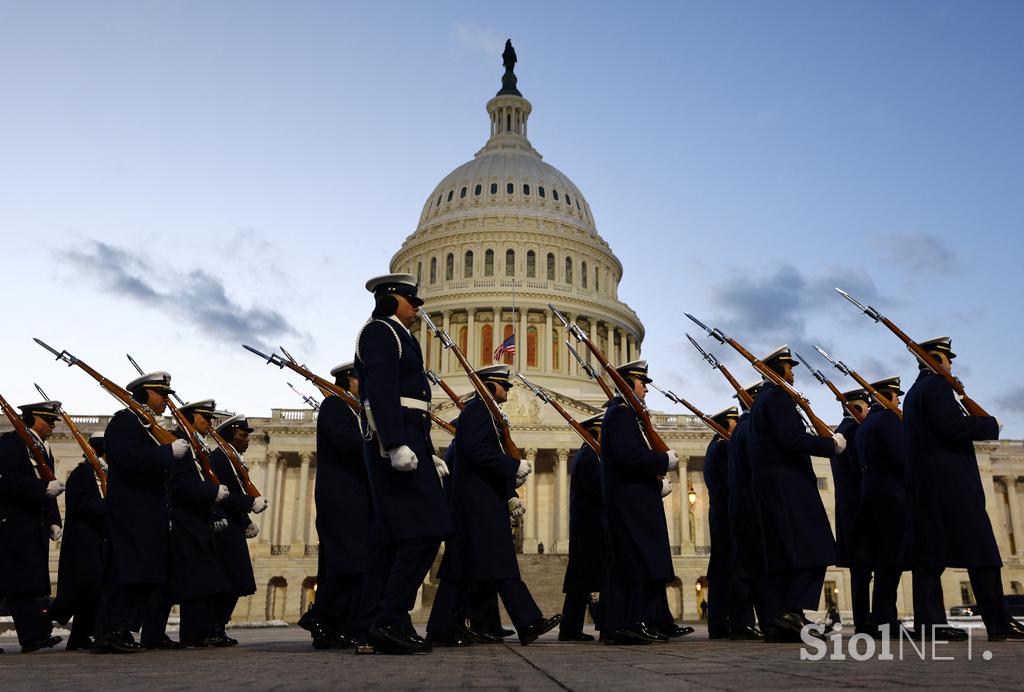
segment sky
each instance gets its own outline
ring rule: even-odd
[[[1024,371],[1017,362],[1022,338],[1019,265],[1024,251],[1024,79],[1024,4],[1016,2],[478,2],[16,2],[0,0],[0,275],[7,294],[0,391],[13,404],[35,401],[34,381],[74,413],[110,413],[117,405],[82,372],[69,371],[32,342],[33,335],[72,353],[118,382],[134,378],[126,352],[147,369],[168,369],[185,399],[216,397],[221,407],[258,416],[303,403],[284,384],[295,379],[263,364],[239,345],[285,346],[321,373],[352,357],[354,337],[371,307],[364,280],[387,271],[390,257],[415,228],[425,198],[447,173],[473,156],[489,134],[484,105],[500,86],[502,45],[511,36],[518,54],[519,89],[533,103],[529,138],[545,159],[571,177],[589,201],[599,231],[626,267],[618,293],[644,321],[651,375],[710,412],[729,404],[729,389],[685,341],[689,311],[761,354],[785,342],[826,371],[809,346],[817,342],[870,379],[899,374],[909,386],[917,366],[900,341],[834,294],[837,285],[876,307],[914,338],[953,337],[956,372],[979,403],[1006,423],[1003,437],[1024,437]],[[796,379],[823,418],[836,422],[840,411],[805,370]],[[724,347],[702,339],[745,382],[755,374]],[[835,370],[827,371],[841,389],[855,386]]]

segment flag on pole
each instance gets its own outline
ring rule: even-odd
[[[493,357],[493,362],[499,362],[506,355],[515,356],[515,335],[514,333],[504,340],[494,352]]]

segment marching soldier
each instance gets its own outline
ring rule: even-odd
[[[919,344],[935,362],[919,364],[920,371],[904,402],[904,426],[912,485],[915,564],[913,591],[914,595],[915,629],[936,639],[964,639],[967,633],[947,625],[942,596],[941,575],[946,567],[966,568],[990,641],[1024,640],[1024,627],[1010,617],[1005,605],[1000,573],[1002,564],[989,517],[985,509],[985,497],[973,445],[974,441],[997,440],[1001,425],[995,417],[967,416],[958,403],[952,387],[945,378],[933,372],[932,366],[951,369],[953,354],[950,337],[939,337]]]
[[[311,632],[315,649],[354,647],[363,575],[367,564],[370,511],[369,491],[363,455],[363,442],[357,414],[341,397],[333,395],[325,398],[320,407],[317,419],[317,470],[315,483],[316,525],[319,543],[316,599],[309,610],[300,620],[299,625]],[[340,364],[330,371],[337,385],[359,397],[360,390],[353,363]]]
[[[214,534],[214,553],[227,580],[228,590],[223,596],[216,598],[216,616],[213,620],[220,625],[216,633],[230,645],[234,645],[238,642],[227,635],[226,628],[239,598],[255,593],[256,587],[247,540],[257,536],[260,528],[249,519],[249,513],[259,514],[267,509],[268,503],[265,497],[250,497],[245,491],[225,451],[219,448],[211,454],[210,462],[215,475],[228,490],[228,496],[220,503],[216,517],[227,522],[226,528]],[[217,432],[241,458],[248,449],[250,435],[253,431],[243,413],[226,419],[217,426]]]
[[[657,630],[652,620],[661,615],[659,604],[664,595],[665,585],[674,579],[666,519],[662,503],[663,492],[670,486],[659,478],[678,467],[678,460],[674,451],[652,452],[642,433],[637,414],[619,394],[608,402],[603,424],[601,460],[602,482],[610,561],[602,595],[603,611],[602,635],[607,644],[630,644],[668,641],[668,637]],[[650,380],[646,361],[638,360],[616,368],[642,402],[645,398]]]
[[[765,566],[765,611],[769,625],[764,631],[766,641],[799,641],[802,628],[809,622],[804,615],[804,609],[817,609],[827,566],[836,562],[835,540],[819,492],[810,456],[829,457],[844,450],[847,443],[841,434],[825,437],[808,434],[787,391],[769,380],[765,382],[752,407],[749,428],[749,448],[754,492],[760,512],[763,531]],[[793,367],[798,363],[787,346],[782,346],[761,360],[788,383],[793,384]]]
[[[409,330],[423,302],[417,295],[416,277],[406,274],[390,274],[372,279],[365,285],[375,298],[375,310],[357,338],[355,367],[364,404],[361,424],[366,432],[363,449],[373,504],[370,532],[371,553],[367,567],[364,603],[368,608],[359,630],[365,631],[365,643],[384,653],[416,653],[429,651],[431,646],[416,633],[409,617],[417,592],[436,555],[441,538],[451,533],[452,526],[446,505],[429,435],[431,422],[429,417],[430,387],[425,375],[421,347]]]
[[[763,610],[763,582],[764,576],[763,537],[759,514],[752,488],[752,473],[749,452],[749,409],[739,396],[735,394],[742,412],[732,433],[728,450],[728,505],[730,533],[732,540],[731,562],[733,573],[729,602],[730,638],[734,640],[760,640],[761,635],[754,625],[754,614],[762,627],[766,626]],[[763,385],[762,379],[745,386],[745,390],[754,400]]]
[[[6,598],[23,654],[55,646],[63,639],[52,635],[52,625],[40,610],[39,599],[50,594],[48,540],[61,540],[62,526],[56,499],[64,490],[64,485],[56,480],[48,482],[40,478],[29,450],[17,430],[0,435],[0,553],[4,558],[4,565],[0,572],[0,599]],[[21,418],[30,435],[46,450],[46,462],[53,470],[54,460],[46,440],[52,435],[59,413],[60,402],[48,401],[20,406]]]
[[[73,618],[72,627],[66,648],[70,651],[93,649],[92,635],[96,632],[98,607],[102,586],[104,559],[108,549],[106,505],[101,493],[99,479],[91,463],[83,455],[83,461],[74,468],[68,478],[65,497],[66,523],[59,558],[57,595],[50,608],[51,619],[64,625]],[[103,465],[105,456],[103,431],[97,431],[89,437],[88,442]]]
[[[853,616],[856,633],[869,632],[871,569],[864,565],[855,548],[855,530],[861,505],[861,475],[862,463],[856,438],[860,425],[849,409],[854,409],[861,418],[868,411],[868,395],[864,389],[857,389],[842,393],[848,402],[843,411],[843,418],[835,430],[847,440],[847,448],[841,453],[835,454],[830,458],[835,496],[835,529],[837,566],[849,568],[851,578],[851,597]]]
[[[707,447],[704,459],[703,475],[709,494],[709,523],[711,551],[707,572],[709,590],[708,599],[708,629],[709,639],[723,639],[730,636],[730,598],[732,542],[729,521],[729,499],[728,470],[730,440],[715,434]],[[731,435],[737,425],[739,414],[737,407],[729,407],[710,417]]]
[[[856,449],[863,477],[858,524],[858,543],[866,549],[868,569],[875,572],[870,625],[866,627],[858,625],[858,629],[877,636],[880,627],[888,625],[889,636],[898,636],[900,624],[897,608],[897,591],[902,573],[910,564],[911,530],[910,500],[907,490],[907,464],[903,425],[897,415],[875,400],[856,434]],[[881,397],[887,397],[892,404],[897,405],[902,394],[899,377],[890,377],[871,384]]]
[[[583,632],[585,613],[592,594],[601,592],[606,556],[606,544],[602,503],[601,472],[598,454],[585,442],[573,458],[570,467],[569,513],[569,555],[563,586],[565,596],[559,633],[559,641],[593,641],[594,637]],[[604,413],[582,420],[581,425],[600,443]]]

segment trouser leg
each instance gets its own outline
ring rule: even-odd
[[[754,627],[753,588],[752,580],[738,560],[734,563],[729,584],[730,591],[729,602],[729,619],[730,631],[737,631],[745,627]]]
[[[481,599],[476,603],[473,611],[468,614],[472,628],[476,631],[500,636],[502,627],[498,602],[499,597],[496,591],[492,591],[487,598]]]
[[[427,625],[427,632],[433,635],[443,636],[452,635],[459,620],[458,616],[461,607],[464,590],[464,582],[450,579],[443,579],[439,586],[434,599]]]
[[[851,601],[854,625],[857,632],[867,625],[869,617],[872,611],[870,603],[870,588],[872,573],[869,568],[861,566],[849,568],[851,579]],[[879,585],[878,580],[878,574],[875,573],[875,593],[877,597]],[[883,624],[876,619],[874,624]]]
[[[238,596],[230,594],[216,597],[213,604],[214,614],[213,612],[214,620],[220,633],[223,633],[228,622],[230,621],[238,601]]]
[[[559,629],[560,634],[571,635],[581,633],[583,629],[586,611],[590,595],[589,591],[575,589],[566,592],[562,610],[562,618]]]
[[[667,593],[663,582],[656,581],[643,584],[642,591],[649,605],[643,620],[657,628],[668,628],[675,624],[675,621],[668,604]]]
[[[912,573],[915,630],[919,631],[923,628],[947,624],[942,592],[941,578],[944,568],[937,568],[920,567],[914,569]]]
[[[871,619],[876,626],[887,624],[893,625],[889,633],[894,635],[896,631],[894,627],[898,624],[897,593],[902,571],[896,568],[875,569],[874,578],[874,584],[872,598],[872,612]]]
[[[708,609],[708,628],[709,636],[726,636],[730,629],[730,574],[709,576]]]
[[[363,575],[359,573],[341,575],[338,579],[338,597],[336,601],[336,608],[333,614],[333,625],[338,632],[348,635],[358,630],[359,611],[361,606],[361,597],[363,586]]]
[[[72,626],[68,640],[68,645],[73,647],[87,645],[94,634],[97,626],[97,613],[99,606],[98,595],[80,598],[81,603],[76,606],[72,622]]]
[[[117,631],[135,631],[139,630],[152,597],[157,588],[150,584],[112,584],[105,590],[103,599],[108,606],[103,616],[107,619],[105,630],[110,632]]]
[[[160,643],[166,635],[166,627],[172,605],[156,595],[152,595],[144,610],[142,621],[141,641],[143,645],[155,645]]]
[[[52,630],[51,625],[42,614],[37,597],[28,596],[7,596],[8,609],[14,621],[19,643],[23,646],[49,634]]]
[[[770,626],[774,620],[785,612],[786,606],[787,575],[783,573],[771,573],[764,576],[761,581],[762,589],[763,612],[765,617],[762,621],[762,626]]]
[[[790,573],[785,592],[784,607],[787,611],[794,612],[817,608],[820,600],[826,572],[826,568],[822,566],[796,570]]]
[[[968,572],[971,585],[975,595],[988,634],[1005,632],[1011,617],[1006,606],[1001,578],[1001,567],[984,567],[982,568],[969,568]]]
[[[525,584],[520,578],[496,581],[495,586],[498,594],[517,632],[521,631],[543,617],[541,612]]]
[[[184,601],[180,604],[180,638],[182,642],[195,642],[217,633],[220,627],[213,604],[215,596],[204,596]]]
[[[423,538],[395,543],[386,578],[381,593],[378,612],[373,622],[378,626],[390,626],[408,630],[412,629],[409,613],[414,606],[417,592],[432,564],[440,544],[440,538]]]
[[[627,592],[629,585],[623,582],[607,580],[601,594],[601,601],[603,605],[603,619],[601,632],[611,635],[627,626],[626,611]]]

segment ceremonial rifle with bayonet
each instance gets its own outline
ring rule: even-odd
[[[286,382],[289,388],[294,392],[315,412],[319,410],[320,404],[312,397],[304,394],[295,387],[290,382]]]
[[[588,376],[599,384],[608,400],[613,398],[614,394],[608,385],[599,375],[590,363],[584,360],[567,338],[563,341],[569,349],[569,353],[573,356],[580,366]]]
[[[425,369],[425,373],[428,379],[431,383],[440,387],[448,396],[461,412],[465,407],[465,403],[441,377],[430,369]]]
[[[687,317],[707,332],[708,335],[723,344],[728,344],[749,361],[755,369],[785,391],[803,411],[817,434],[824,437],[833,437],[834,433],[830,427],[813,412],[808,401],[780,375],[769,367],[762,361],[754,356],[734,339],[726,335],[720,330],[710,328],[689,313],[685,313]]]
[[[659,392],[667,398],[687,408],[712,430],[724,439],[728,440],[732,437],[727,430],[709,416],[685,399],[677,395],[670,390],[665,390],[659,387],[652,382],[649,386]]]
[[[220,482],[210,463],[209,450],[192,425],[175,404],[171,397],[167,397],[167,405],[179,428],[184,434],[194,453],[204,477],[208,482],[219,485]],[[146,374],[129,353],[125,355],[140,375]],[[179,403],[184,403],[179,399]],[[172,397],[177,398],[176,394]]]
[[[962,382],[948,370],[936,361],[920,346],[888,319],[879,313],[875,308],[862,304],[845,291],[835,288],[837,292],[853,304],[876,323],[880,322],[902,341],[918,360],[935,373],[947,380],[959,397],[964,408],[971,416],[986,417],[991,416],[980,405],[966,395]]]
[[[548,306],[570,334],[578,341],[585,345],[601,367],[608,375],[621,394],[624,400],[636,413],[643,432],[652,450],[658,452],[669,452],[670,448],[655,429],[649,412],[646,407],[623,377],[608,361],[602,352],[575,323],[570,324],[566,317],[549,302]]]
[[[40,479],[48,482],[57,480],[47,461],[47,456],[44,445],[29,431],[21,417],[0,394],[0,407],[9,419],[15,431],[23,441],[31,455]]]
[[[84,435],[80,431],[69,414],[60,406],[58,411],[63,421],[81,448],[88,462],[92,467],[100,483],[101,498],[106,496],[107,482],[107,475],[101,463],[98,458],[95,450]],[[44,400],[51,400],[38,384],[34,385]]]
[[[858,409],[851,406],[848,400],[830,380],[818,369],[812,368],[808,361],[794,351],[796,358],[809,370],[816,380],[827,387],[850,415],[859,423],[864,421],[865,416]]]
[[[861,376],[841,361],[833,359],[830,355],[817,345],[813,348],[834,366],[838,370],[844,374],[851,377],[864,389],[880,404],[892,412],[902,421],[903,416],[901,411],[898,406],[891,401],[889,397],[880,395],[878,391]]]
[[[703,349],[693,337],[686,333],[686,337],[713,369],[719,370],[736,392],[739,399],[748,410],[752,405],[753,401],[752,395],[743,388],[726,367],[714,355]]]
[[[511,428],[510,423],[490,392],[476,373],[466,357],[447,332],[437,326],[425,311],[420,310],[418,316],[441,342],[443,348],[450,349],[465,371],[478,395],[487,407],[498,429],[506,455],[516,460],[522,460],[522,453],[511,437]]]
[[[586,428],[572,417],[563,407],[542,388],[539,388],[526,379],[521,373],[517,373],[517,377],[540,399],[554,408],[569,424],[583,440],[587,444],[592,448],[595,453],[600,454],[600,444]]]

